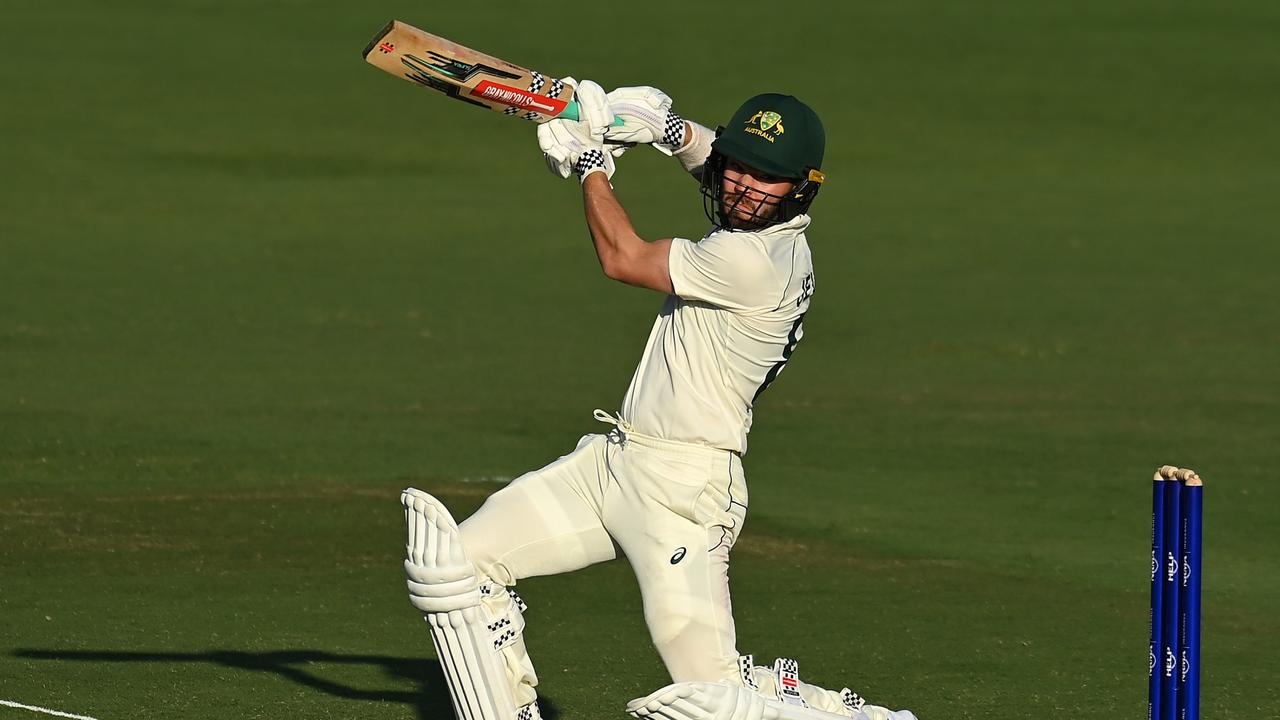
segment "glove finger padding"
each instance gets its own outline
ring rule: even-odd
[[[566,179],[572,174],[572,162],[569,158],[567,149],[562,147],[548,127],[549,122],[535,126],[540,150],[550,172],[559,177]],[[580,82],[569,75],[561,79],[567,86],[575,88]]]
[[[624,122],[622,126],[610,126],[606,134],[608,141],[651,145],[665,154],[670,155],[684,144],[684,121],[680,116],[671,111],[672,100],[666,93],[656,88],[647,86],[619,87],[607,95],[613,113]]]
[[[576,157],[574,153],[576,147],[581,152],[581,143],[568,131],[563,126],[571,121],[559,120],[553,120],[537,126],[537,134],[540,148],[548,168],[552,173],[566,180],[572,173],[572,167]]]
[[[615,115],[623,120],[623,126],[610,126],[606,136],[609,140],[641,144],[650,144],[661,138],[666,116],[672,105],[672,99],[659,89],[646,86],[617,88],[608,94],[609,103]]]
[[[617,88],[607,94],[607,99],[611,105],[627,104],[632,105],[643,105],[660,115],[671,108],[673,102],[672,98],[660,89],[650,86],[627,86]],[[618,112],[616,106],[614,112]]]
[[[615,169],[612,155],[604,150],[602,133],[593,135],[588,122],[557,119],[538,126],[539,144],[548,167],[553,174],[566,178],[575,173],[584,177],[592,172],[603,171],[611,179]]]
[[[591,135],[597,137],[602,143],[608,128],[613,124],[614,113],[611,109],[609,101],[606,94],[601,86],[591,80],[585,80],[578,84],[575,90],[575,98],[579,106],[579,118],[581,122],[586,124]]]

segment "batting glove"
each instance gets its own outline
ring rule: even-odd
[[[575,90],[575,98],[578,102],[580,120],[555,119],[539,125],[537,131],[540,149],[551,172],[565,179],[576,173],[581,179],[594,172],[605,172],[607,178],[612,178],[615,169],[613,158],[604,148],[605,131],[613,122],[613,113],[603,90],[596,82],[582,81]]]
[[[624,123],[621,127],[608,126],[606,137],[611,143],[648,144],[669,156],[683,145],[685,138],[685,122],[680,116],[671,111],[672,99],[659,89],[646,86],[616,88],[607,95],[608,102],[615,115],[623,119]],[[628,146],[616,146],[615,154],[620,154]]]

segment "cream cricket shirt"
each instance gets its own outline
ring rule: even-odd
[[[669,268],[675,294],[668,297],[652,328],[644,354],[624,398],[621,416],[639,432],[671,440],[701,444],[745,453],[754,399],[779,375],[803,334],[802,322],[815,288],[812,261],[804,233],[810,221],[806,214],[785,223],[758,231],[714,231],[696,243],[679,237],[672,241]]]

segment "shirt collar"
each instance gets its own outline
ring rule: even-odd
[[[721,232],[738,233],[748,233],[760,236],[769,236],[782,233],[800,233],[806,229],[812,219],[806,214],[801,214],[788,221],[760,229],[746,230],[733,230],[717,227],[710,230],[708,235]]]
[[[784,223],[777,224],[757,231],[760,234],[770,234],[782,232],[800,232],[806,229],[810,222],[810,217],[806,214],[801,214]]]

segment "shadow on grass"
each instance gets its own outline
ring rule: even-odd
[[[24,659],[110,663],[207,663],[240,670],[273,673],[303,686],[343,699],[400,703],[414,707],[419,720],[436,720],[453,717],[453,709],[441,667],[435,659],[341,654],[315,650],[288,650],[257,652],[214,650],[199,652],[71,651],[18,649],[12,655]],[[381,668],[386,675],[419,683],[420,687],[415,691],[365,689],[354,687],[319,676],[305,666],[314,663],[375,666]],[[553,704],[543,697],[539,702],[543,719],[554,720],[560,715]]]

